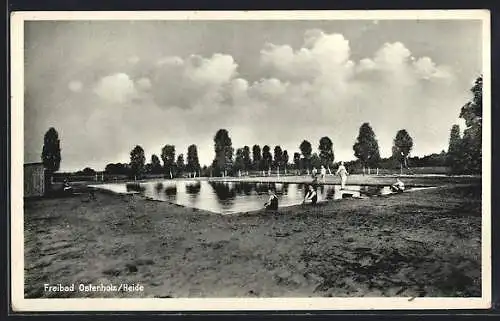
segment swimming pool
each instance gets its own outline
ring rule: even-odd
[[[109,190],[116,193],[139,193],[150,199],[161,201],[165,201],[184,206],[224,214],[228,214],[251,211],[261,209],[268,198],[267,192],[269,187],[274,189],[279,199],[279,208],[301,204],[304,197],[307,184],[285,183],[231,182],[218,182],[202,180],[164,180],[151,182],[94,185],[94,187]],[[345,190],[341,190],[339,185],[317,185],[318,202],[329,200],[337,200],[345,198],[359,198],[370,197],[391,194],[389,186],[357,186],[349,185]]]

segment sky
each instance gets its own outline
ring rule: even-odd
[[[152,154],[160,155],[165,144],[176,145],[176,154],[186,154],[189,144],[197,144],[201,165],[209,165],[214,157],[213,137],[219,128],[227,129],[235,149],[248,145],[280,145],[292,158],[302,140],[308,139],[316,152],[321,137],[328,136],[333,141],[335,161],[354,159],[352,147],[362,123],[369,122],[378,140],[382,157],[390,155],[393,140],[398,130],[406,129],[413,138],[414,146],[411,155],[421,156],[447,149],[450,130],[453,124],[464,125],[458,117],[461,106],[469,100],[472,83],[482,71],[481,21],[405,20],[202,21],[26,21],[24,43],[25,55],[24,162],[39,162],[45,133],[51,126],[57,129],[61,142],[61,171],[79,170],[88,167],[102,171],[107,163],[129,162],[131,149],[137,144],[144,148],[148,163]]]

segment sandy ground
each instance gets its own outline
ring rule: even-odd
[[[315,207],[299,206],[282,209],[277,213],[255,212],[229,216],[218,215],[165,203],[145,200],[138,195],[116,195],[97,193],[96,200],[90,200],[87,194],[67,198],[31,200],[25,202],[25,296],[29,298],[46,297],[286,297],[353,296],[481,296],[481,269],[481,190],[479,185],[448,185],[436,189],[358,200],[351,199],[332,202]],[[60,284],[94,284],[140,284],[145,287],[143,292],[44,292],[44,284]]]

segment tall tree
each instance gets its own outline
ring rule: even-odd
[[[311,156],[310,161],[311,166],[318,169],[322,164],[321,160],[317,153],[313,153]]]
[[[454,173],[459,173],[463,172],[464,168],[464,154],[461,135],[460,132],[460,126],[456,124],[452,126],[450,133],[449,144],[446,160],[446,165],[450,167],[451,171]]]
[[[355,157],[359,159],[363,167],[363,172],[364,174],[367,167],[369,172],[371,167],[377,166],[380,160],[380,156],[378,142],[376,138],[375,134],[369,123],[363,123],[360,128],[358,136],[356,141],[353,147]]]
[[[177,174],[179,176],[181,176],[185,169],[184,156],[183,154],[179,154],[177,158],[176,164]]]
[[[272,155],[270,151],[270,147],[267,145],[265,145],[262,149],[262,165],[261,169],[263,170],[267,170],[271,167],[272,163]]]
[[[304,166],[308,169],[310,169],[311,164],[310,160],[312,151],[312,147],[310,142],[306,140],[305,140],[300,144],[299,148],[303,156],[304,162]]]
[[[61,154],[60,141],[58,136],[58,132],[52,127],[44,134],[44,143],[42,151],[41,159],[45,169],[50,173],[58,171],[60,167],[61,158]]]
[[[282,169],[283,167],[283,152],[280,146],[278,144],[274,149],[274,167],[277,168]]]
[[[166,173],[169,173],[171,178],[173,177],[172,173],[175,165],[175,146],[173,145],[166,145],[162,148],[161,157],[164,165],[164,169]]]
[[[259,145],[255,145],[252,147],[253,165],[254,170],[258,170],[262,168],[260,168],[262,156],[261,155],[261,149]]]
[[[200,170],[200,166],[198,156],[197,150],[197,146],[193,144],[188,147],[187,156],[187,170],[190,172],[196,172]]]
[[[403,167],[408,167],[407,160],[408,156],[412,150],[413,144],[413,140],[409,134],[405,129],[400,129],[397,133],[395,138],[393,142],[392,153],[394,158],[400,162],[401,172]]]
[[[333,144],[330,138],[326,136],[320,139],[319,144],[318,151],[319,149],[319,157],[321,161],[321,165],[325,166],[325,167],[329,168],[333,166],[334,159]]]
[[[251,159],[250,150],[249,146],[244,146],[243,149],[243,158],[244,170],[250,170],[251,168],[252,161]]]
[[[231,171],[233,160],[233,151],[232,142],[226,129],[219,129],[214,137],[214,146],[215,152],[214,167],[217,172],[226,174]]]
[[[141,177],[144,171],[145,161],[146,160],[143,148],[137,144],[130,153],[130,162],[131,174],[132,174],[137,177]]]
[[[467,102],[462,108],[459,116],[465,120],[467,127],[470,127],[481,122],[482,118],[482,95],[483,81],[483,77],[481,74],[475,81],[474,85],[470,90],[473,95],[471,101]]]
[[[144,167],[144,173],[147,174],[151,174],[153,173],[152,164],[150,163],[146,163]]]
[[[157,155],[155,154],[154,153],[151,157],[151,169],[153,173],[161,173],[162,169],[162,167],[159,159]]]
[[[296,169],[299,170],[301,169],[300,163],[301,157],[300,153],[296,152],[295,151],[293,158],[293,159],[295,166]]]
[[[283,152],[282,161],[285,171],[285,175],[286,173],[286,171],[288,167],[289,160],[289,156],[287,150],[284,150]]]
[[[236,150],[236,154],[234,164],[234,170],[237,172],[244,170],[245,166],[244,157],[244,150],[243,148],[239,148]]]
[[[473,97],[470,101],[461,108],[460,117],[465,120],[466,125],[463,136],[463,148],[465,160],[465,171],[468,173],[481,173],[482,169],[482,98],[483,78],[481,74],[476,80],[471,90]]]

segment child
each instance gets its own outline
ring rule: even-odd
[[[270,197],[268,201],[264,205],[267,211],[268,210],[277,210],[278,208],[278,199],[276,195],[272,190],[273,189],[268,189],[268,193]]]

